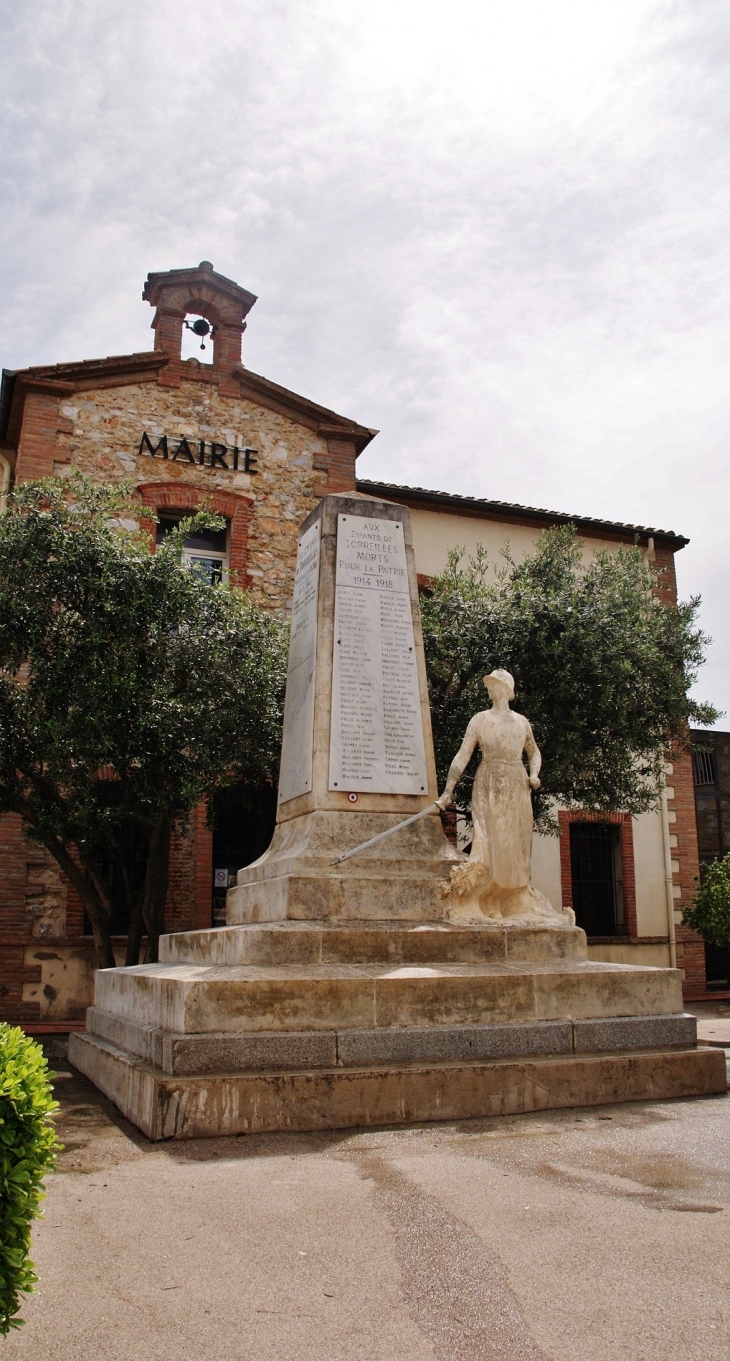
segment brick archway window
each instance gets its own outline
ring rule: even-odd
[[[193,512],[199,509],[208,508],[228,520],[229,530],[229,568],[231,573],[235,574],[239,585],[245,588],[251,584],[248,575],[248,528],[252,510],[251,498],[232,492],[213,491],[209,493],[200,487],[182,486],[168,482],[143,483],[136,489],[142,501],[156,512]]]

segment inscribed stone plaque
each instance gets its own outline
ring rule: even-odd
[[[426,759],[403,527],[398,521],[339,515],[338,521],[329,788],[345,791],[419,795],[427,791]]]
[[[314,709],[321,523],[319,519],[299,540],[292,612],[279,784],[279,801],[283,803],[312,789],[313,735]]]

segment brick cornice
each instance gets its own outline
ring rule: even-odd
[[[8,417],[6,443],[15,449],[21,427],[25,396],[31,391],[54,393],[59,397],[72,395],[78,391],[122,385],[136,381],[155,382],[176,386],[182,381],[199,382],[219,386],[224,395],[247,398],[306,427],[321,438],[349,440],[358,455],[379,432],[365,427],[271,381],[238,364],[225,371],[173,357],[161,350],[132,354],[4,374],[4,404]]]
[[[363,435],[367,436],[366,444],[373,436],[373,432],[360,430],[356,427],[352,427],[344,424],[338,424],[332,421],[319,423],[316,428],[317,435],[328,440],[344,440],[359,446]]]
[[[18,374],[16,381],[16,392],[22,393],[33,392],[50,393],[59,396],[65,396],[72,395],[75,390],[75,386],[72,382],[32,375]]]
[[[200,266],[148,273],[141,298],[160,310],[171,310],[167,297],[172,294],[177,299],[189,290],[195,292],[206,291],[228,299],[234,304],[243,316],[247,315],[257,300],[256,296],[230,279],[218,273],[205,261]]]
[[[5,374],[3,380],[6,420],[4,440],[9,447],[16,449],[21,436],[26,400],[30,393],[52,395],[58,398],[71,397],[78,391],[115,386],[132,381],[155,382],[160,369],[168,363],[168,357],[154,352],[136,354],[35,369],[21,370],[13,374]]]
[[[23,417],[28,396],[35,393],[60,399],[74,394],[75,388],[73,384],[50,378],[21,373],[16,376],[6,434],[7,446],[17,451],[22,435]]]
[[[355,447],[356,453],[360,453],[372,440],[378,432],[364,427],[337,414],[239,365],[232,371],[242,395],[309,428],[321,438],[349,440]]]

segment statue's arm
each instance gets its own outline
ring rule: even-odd
[[[441,797],[436,801],[438,806],[445,809],[451,805],[453,792],[471,758],[478,741],[475,719],[472,719],[468,725],[462,745],[450,766],[445,787]]]
[[[541,753],[535,741],[531,726],[526,719],[526,732],[524,748],[528,758],[529,774],[529,781],[531,788],[538,789],[541,783],[539,777],[542,762]]]

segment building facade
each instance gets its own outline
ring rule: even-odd
[[[693,729],[691,733],[699,852],[700,864],[706,864],[730,854],[730,733],[724,731]],[[705,956],[707,984],[709,991],[730,993],[730,950],[705,943]]]
[[[673,534],[357,479],[356,460],[377,432],[297,395],[246,368],[241,361],[241,338],[255,297],[204,262],[196,268],[148,275],[142,298],[153,307],[154,348],[146,353],[4,372],[0,408],[0,495],[18,481],[81,471],[101,482],[129,481],[140,501],[157,512],[162,534],[172,521],[206,503],[226,520],[226,532],[188,545],[213,576],[230,571],[267,608],[286,611],[291,601],[299,524],[326,493],[359,491],[410,506],[418,572],[425,580],[444,567],[449,548],[485,546],[494,558],[508,539],[515,557],[529,550],[543,528],[563,521],[575,524],[588,552],[635,541],[663,571],[663,590],[667,603],[676,598],[674,555],[687,541]],[[667,964],[675,948],[691,996],[704,991],[704,947],[681,924],[681,906],[690,899],[698,866],[691,760],[682,756],[669,775],[664,808],[641,818],[577,819],[561,813],[565,836],[535,839],[535,880],[556,905],[570,902],[584,919],[595,958]],[[48,855],[25,838],[18,818],[0,819],[0,1017],[49,1025],[82,1019],[92,990],[93,946],[80,901]],[[223,918],[226,888],[237,868],[257,857],[268,843],[276,804],[271,793],[255,811],[236,803],[235,791],[220,802],[215,835],[209,831],[203,808],[174,846],[166,919],[168,930],[207,926]],[[204,357],[183,358],[184,342],[193,333],[205,348]]]

